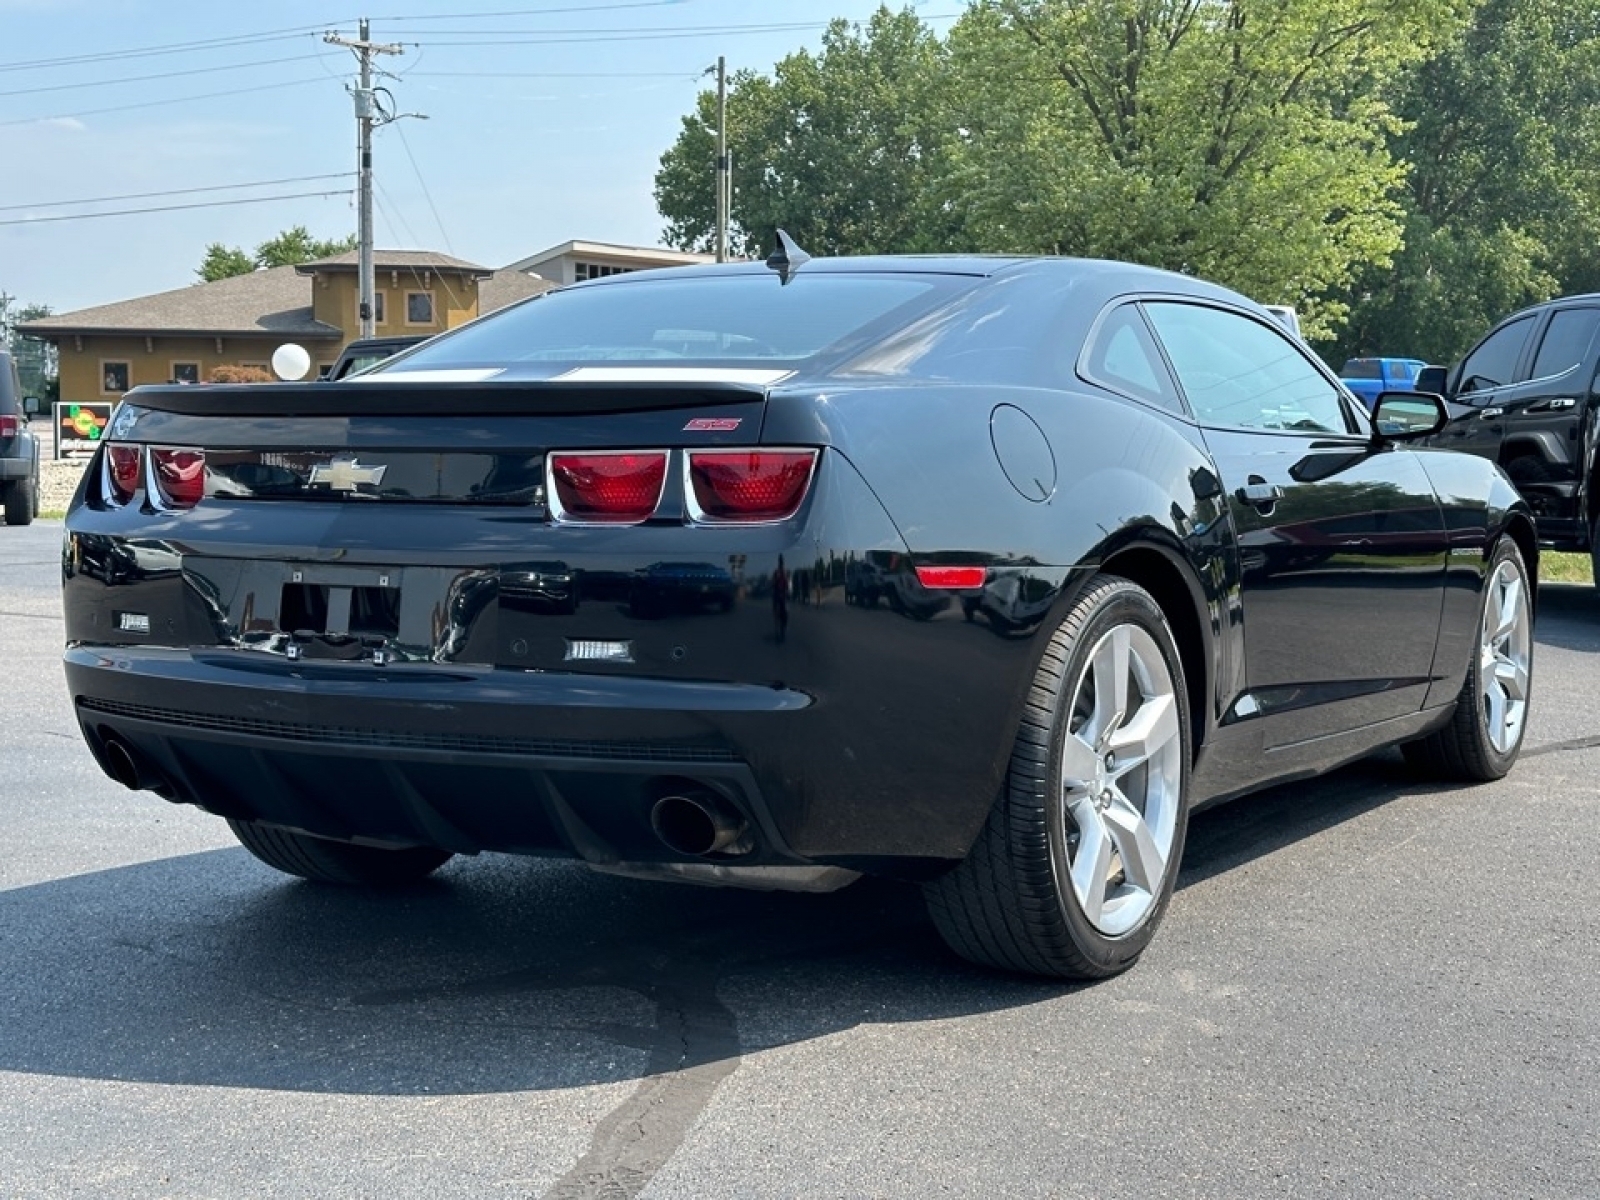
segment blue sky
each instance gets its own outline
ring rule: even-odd
[[[297,0],[258,4],[180,0],[0,0],[0,291],[65,312],[187,285],[211,241],[248,249],[297,223],[323,238],[355,231],[354,178],[324,178],[355,169],[355,121],[345,84],[355,78],[355,56],[322,40],[325,29],[354,37],[359,17],[371,17],[373,41],[404,44],[404,54],[380,59],[397,111],[427,114],[383,128],[375,139],[376,240],[379,247],[436,249],[493,268],[572,238],[655,246],[664,226],[652,200],[653,174],[717,57],[763,73],[796,48],[815,49],[830,17],[863,22],[879,0],[382,0],[368,10]],[[44,217],[330,192],[339,194],[52,222]],[[940,33],[947,31],[964,0],[920,0],[912,6]]]

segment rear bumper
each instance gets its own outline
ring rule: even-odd
[[[31,478],[34,471],[34,459],[30,457],[0,457],[0,481],[7,481]]]
[[[659,797],[692,788],[711,791],[750,821],[754,847],[739,861],[754,864],[802,862],[779,831],[748,763],[714,727],[718,712],[775,715],[806,708],[808,698],[786,690],[622,680],[609,687],[586,678],[406,667],[384,671],[327,664],[273,664],[242,652],[201,655],[163,649],[74,649],[66,653],[66,673],[84,738],[104,766],[109,745],[119,742],[137,765],[144,785],[176,802],[193,803],[223,816],[262,821],[333,838],[396,845],[435,845],[458,852],[496,851],[568,855],[601,864],[664,861],[674,857],[651,832],[649,809]],[[693,714],[682,707],[691,692],[700,708]],[[618,723],[626,723],[633,736],[617,738]]]

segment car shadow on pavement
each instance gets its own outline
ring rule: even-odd
[[[1053,1001],[1073,986],[973,969],[943,949],[914,887],[870,880],[830,895],[737,892],[599,876],[573,864],[489,856],[453,863],[430,882],[383,894],[321,887],[276,877],[240,850],[217,850],[0,891],[0,1070],[98,1079],[365,1094],[461,1094],[558,1088],[662,1077],[708,1066],[715,1076],[733,1071],[742,1052],[825,1036],[864,1023],[932,1021]],[[1195,815],[1180,883],[1184,888],[1359,815],[1419,786],[1395,755],[1373,759],[1314,783],[1281,788]]]
[[[1588,584],[1546,582],[1539,585],[1535,632],[1538,643],[1581,652],[1600,652],[1600,589]]]

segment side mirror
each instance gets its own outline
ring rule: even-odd
[[[1440,432],[1449,418],[1443,399],[1438,395],[1425,392],[1390,392],[1379,393],[1374,405],[1373,420],[1377,436],[1380,440],[1392,442],[1413,440]]]
[[[1419,392],[1442,396],[1447,394],[1448,367],[1430,365],[1422,368],[1414,382],[1415,389]]]
[[[30,418],[38,414],[40,410],[40,402],[37,396],[25,396],[23,402],[23,412]]]

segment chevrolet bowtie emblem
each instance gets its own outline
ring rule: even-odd
[[[355,492],[363,485],[376,487],[380,484],[387,469],[386,465],[362,466],[356,457],[334,459],[331,463],[314,465],[310,473],[309,483],[314,486],[322,483],[334,491]]]

